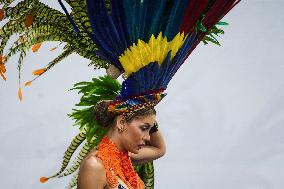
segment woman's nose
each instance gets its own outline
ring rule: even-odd
[[[147,131],[146,134],[145,134],[143,139],[146,141],[150,141],[150,135]]]

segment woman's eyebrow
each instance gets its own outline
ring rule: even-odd
[[[147,127],[151,127],[152,126],[148,123],[144,123],[143,125]]]

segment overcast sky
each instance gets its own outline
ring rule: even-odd
[[[220,38],[221,47],[210,45],[205,46],[201,43],[194,51],[170,83],[167,90],[168,94],[157,107],[158,114],[157,118],[167,144],[167,152],[165,156],[155,162],[156,189],[179,189],[183,188],[200,189],[282,189],[284,185],[284,74],[284,34],[284,0],[244,0],[231,11],[223,20],[231,24],[225,27],[225,35]],[[78,81],[90,81],[92,77],[103,75],[104,71],[96,71],[87,66],[88,61],[76,55],[72,55],[23,91],[24,99],[21,103],[16,96],[18,91],[16,64],[18,56],[12,59],[7,63],[7,82],[0,81],[0,172],[1,188],[16,189],[22,188],[27,189],[61,189],[66,186],[70,178],[52,180],[45,184],[40,184],[38,180],[40,176],[49,176],[56,172],[60,167],[63,154],[72,138],[77,134],[78,128],[72,126],[73,122],[67,115],[78,101],[80,97],[75,91],[67,91]],[[33,78],[31,72],[36,69],[44,67],[50,60],[60,53],[61,49],[54,52],[48,51],[57,43],[44,43],[38,53],[30,53],[25,60],[23,71],[23,82]],[[57,1],[49,2],[52,6],[58,8]]]

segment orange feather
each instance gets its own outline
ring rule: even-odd
[[[28,27],[32,25],[34,18],[32,14],[28,14],[25,19],[24,23],[26,27]]]
[[[37,52],[41,46],[41,43],[38,43],[32,46],[32,50],[33,52]]]
[[[2,73],[6,73],[6,68],[4,64],[2,63],[0,63],[0,69]]]
[[[21,102],[23,98],[22,94],[22,90],[21,87],[19,87],[18,94],[19,99]]]
[[[25,86],[30,86],[32,83],[32,81],[29,81],[25,83]]]
[[[48,181],[48,178],[45,177],[41,177],[40,180],[41,183],[46,183],[44,182]]]
[[[45,72],[47,69],[48,68],[43,68],[41,69],[40,69],[33,71],[33,75],[37,75],[38,76]]]
[[[0,69],[0,75],[3,79],[4,80],[6,81],[6,78]]]
[[[5,14],[3,9],[0,9],[0,20],[1,22],[4,18]]]

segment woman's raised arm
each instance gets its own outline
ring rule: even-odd
[[[151,134],[150,135],[150,139],[143,148],[141,148],[137,154],[130,153],[130,157],[132,161],[132,163],[136,165],[143,164],[150,161],[157,159],[161,157],[165,154],[166,150],[166,148],[164,140],[162,134],[160,130],[159,130]]]

